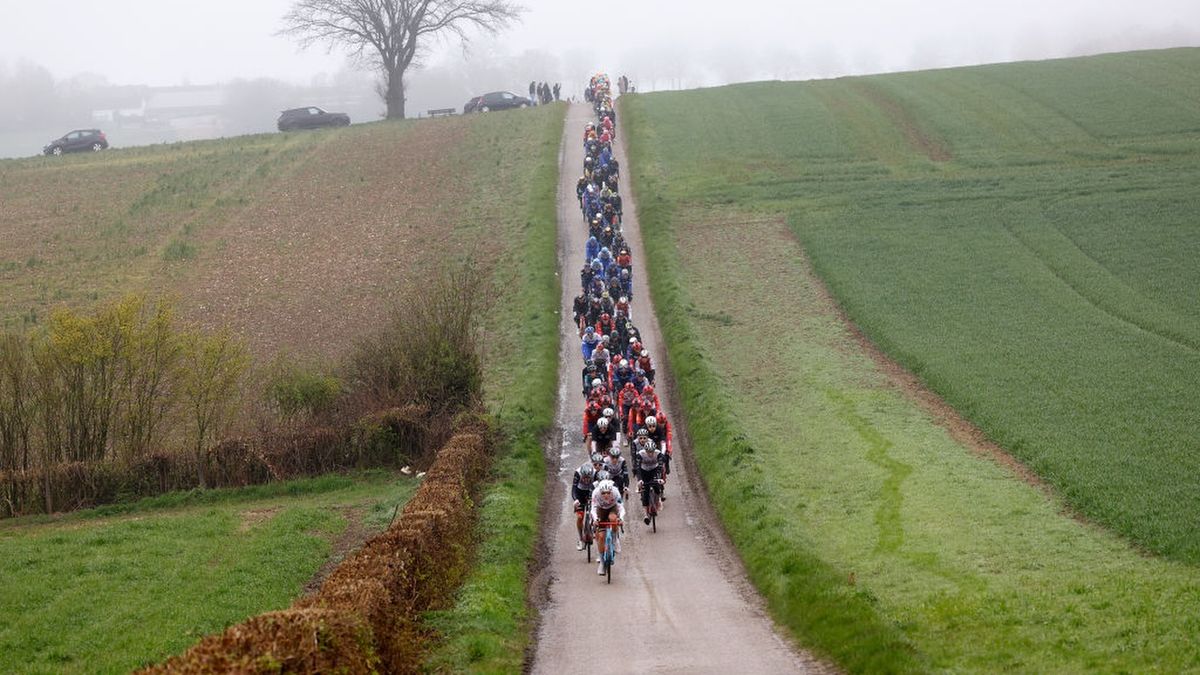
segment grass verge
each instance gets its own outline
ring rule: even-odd
[[[1067,433],[1103,409],[1133,426],[1172,409],[1089,393],[1084,380],[1121,360],[1102,356],[1080,368],[1063,367],[1069,355],[1110,352],[1060,341],[1053,367],[1011,337],[1054,332],[1085,314],[1093,327],[1074,334],[1100,342],[1114,321],[1080,302],[1113,278],[1085,274],[1032,208],[1007,232],[979,226],[1003,211],[965,193],[992,189],[1010,201],[1029,194],[1072,230],[1065,203],[1090,202],[1106,214],[1080,243],[1127,282],[1122,293],[1100,293],[1147,327],[1126,345],[1176,334],[1190,305],[1172,300],[1177,281],[1153,289],[1177,314],[1124,302],[1132,289],[1188,260],[1180,251],[1160,257],[1156,268],[1135,263],[1171,234],[1182,252],[1196,241],[1190,231],[1170,226],[1179,215],[1176,178],[1163,184],[1156,175],[1185,175],[1196,145],[1167,108],[1154,144],[1127,128],[1080,143],[1070,134],[1116,121],[1141,126],[1094,100],[1073,126],[1060,111],[1044,120],[951,118],[982,100],[967,95],[983,81],[1007,81],[1031,91],[1055,82],[1140,69],[1151,79],[1176,71],[1153,64],[1172,59],[1195,60],[1195,50],[1005,67],[819,83],[746,85],[732,89],[633,97],[623,103],[652,283],[697,459],[719,513],[772,613],[804,645],[829,655],[848,671],[1059,672],[1190,672],[1200,668],[1195,607],[1200,600],[1200,575],[1194,565],[1148,556],[1112,533],[1069,517],[1061,503],[963,447],[864,356],[816,279],[798,239],[852,316],[886,316],[869,331],[885,349],[913,359],[945,350],[984,373],[1012,360],[1018,365],[982,378],[974,406],[955,405],[973,417],[996,412],[987,402],[1009,387],[1036,389],[1037,396],[1008,395],[1011,404],[1050,399],[1087,402],[1059,423]],[[922,302],[950,310],[981,302],[999,326],[974,348],[949,348],[978,323],[911,310]],[[1013,284],[1005,266],[1030,268],[1023,247],[1045,252],[1065,279]],[[940,119],[905,99],[910,115],[884,119],[896,106],[859,105],[880,95],[873,87],[896,97],[938,91]],[[1195,543],[1176,517],[1153,519],[1153,538],[1184,543],[1172,555]],[[1081,471],[1050,473],[1055,483],[1091,483],[1103,458],[1098,451]],[[1062,306],[1054,318],[1022,324],[999,316],[1008,311],[1027,317],[1041,300]],[[1115,227],[1140,203],[1154,227]],[[961,376],[930,377],[940,356],[912,369],[939,388]],[[1161,184],[1152,200],[1119,191],[1145,181]],[[1171,493],[1191,475],[1188,461],[1176,461]],[[1095,181],[1079,182],[1080,171],[1119,182],[1097,191]],[[1149,477],[1127,456],[1121,470],[1143,482]],[[1126,488],[1121,500],[1150,503],[1145,490]],[[995,303],[997,293],[1026,290],[1019,302]],[[1040,422],[1015,416],[1029,435],[1028,452]],[[1154,352],[1129,348],[1114,354],[1139,354],[1147,368]],[[1138,156],[1137,169],[1122,169],[1128,153]],[[1029,128],[1048,135],[1035,143],[1024,137]],[[1113,243],[1117,229],[1140,241]],[[1063,161],[1057,152],[1088,154]],[[959,273],[945,274],[952,257]]]
[[[923,663],[901,632],[875,609],[870,594],[849,584],[846,576],[813,553],[810,546],[787,541],[777,536],[784,521],[771,507],[772,496],[763,490],[762,470],[755,462],[755,449],[725,403],[733,394],[709,365],[712,359],[700,346],[688,310],[692,303],[681,277],[672,224],[675,205],[663,197],[664,179],[661,162],[654,156],[653,128],[638,105],[622,105],[620,113],[630,136],[629,152],[652,294],[691,440],[693,453],[715,506],[755,585],[763,592],[772,616],[795,633],[801,643],[827,655],[852,672],[921,672]]]
[[[485,388],[504,443],[493,468],[494,480],[482,499],[478,529],[478,561],[451,608],[431,615],[428,623],[441,634],[441,643],[426,662],[429,669],[448,672],[506,673],[520,671],[529,639],[530,621],[526,598],[526,584],[538,530],[539,505],[544,485],[545,467],[541,440],[553,422],[557,377],[559,279],[556,272],[556,257],[558,157],[566,106],[552,106],[510,115],[493,115],[473,130],[477,143],[502,143],[522,135],[505,130],[513,124],[534,125],[539,130],[534,148],[512,148],[508,157],[525,157],[524,166],[509,167],[503,175],[481,175],[477,178],[505,186],[522,185],[522,203],[509,214],[489,214],[517,227],[521,244],[512,254],[511,264],[498,266],[508,289],[501,306],[516,308],[506,320],[497,323],[494,346],[504,359],[491,358],[485,369]]]

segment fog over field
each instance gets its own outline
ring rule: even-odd
[[[431,108],[460,107],[469,96],[496,88],[526,93],[529,80],[564,82],[564,96],[575,95],[584,76],[598,69],[627,74],[641,91],[695,87],[758,79],[802,79],[1163,47],[1200,45],[1200,4],[1192,0],[1055,0],[924,0],[812,2],[745,0],[736,4],[678,0],[614,0],[590,5],[597,13],[585,17],[580,4],[551,0],[523,0],[526,11],[521,22],[495,36],[478,35],[465,51],[457,39],[431,43],[424,68],[409,75],[409,117]],[[277,107],[312,103],[343,106],[359,122],[378,118],[382,108],[374,93],[375,76],[366,65],[349,60],[343,50],[318,47],[301,50],[294,39],[278,34],[292,0],[213,0],[199,4],[154,0],[8,2],[0,29],[0,156],[32,154],[63,127],[93,126],[114,118],[110,113],[91,114],[97,105],[78,101],[78,110],[63,112],[62,97],[114,85],[197,88],[242,80],[240,100],[247,109],[266,107],[259,117],[224,124],[222,134],[272,130]],[[132,134],[129,143],[208,136],[213,130],[176,130],[173,137]],[[132,107],[125,100],[110,103],[109,110]]]

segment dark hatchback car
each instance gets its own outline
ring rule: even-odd
[[[44,146],[42,154],[57,156],[67,152],[96,151],[107,149],[109,145],[104,133],[98,129],[84,129],[72,131]]]
[[[336,112],[327,112],[317,106],[306,107],[284,110],[277,121],[277,126],[280,131],[326,127],[346,126],[350,124],[350,118],[346,113]]]
[[[529,98],[506,91],[496,91],[472,98],[464,106],[463,114],[475,112],[489,112],[487,111],[529,107],[533,104]]]

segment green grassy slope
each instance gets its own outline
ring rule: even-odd
[[[108,518],[82,511],[50,524],[9,519],[0,525],[0,671],[26,673],[123,672],[180,651],[199,638],[262,611],[286,607],[329,556],[332,542],[353,518],[372,531],[385,528],[395,508],[409,499],[417,483],[382,471],[353,476],[329,476],[245,489],[171,495],[124,507],[132,514]]]
[[[667,163],[700,200],[782,210],[842,305],[873,340],[1061,491],[1080,511],[1151,549],[1181,560],[1200,562],[1200,458],[1194,432],[1200,421],[1194,398],[1200,390],[1200,268],[1200,231],[1195,220],[1200,204],[1200,118],[1196,114],[1200,51],[1174,50],[1036,64],[1019,64],[804,84],[760,84],[649,99],[648,106],[660,123],[663,147],[689,144]],[[703,120],[686,111],[708,110]]]
[[[1196,456],[1187,452],[1196,392],[1194,266],[1188,263],[1200,239],[1191,207],[1200,159],[1200,124],[1181,112],[1193,95],[1200,50],[1169,51],[797,84],[766,83],[625,99],[622,109],[656,300],[701,467],[727,528],[775,616],[803,641],[855,672],[927,670],[1044,672],[1186,670],[1200,667],[1195,641],[1200,575],[1194,566],[1145,557],[1116,536],[1062,515],[1062,505],[964,449],[862,357],[812,275],[808,256],[843,306],[874,340],[1050,481],[1071,505],[1138,543],[1189,563],[1197,561]]]

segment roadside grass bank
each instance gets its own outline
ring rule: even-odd
[[[1200,555],[1200,453],[1195,453],[1196,396],[1200,389],[1200,267],[1192,264],[1200,248],[1194,217],[1200,180],[1200,139],[1191,102],[1200,83],[1200,49],[1180,49],[804,83],[761,83],[649,98],[658,116],[680,120],[657,131],[670,147],[671,189],[687,184],[698,204],[729,204],[745,210],[782,213],[839,303],[871,340],[1046,481],[1076,510],[1149,550],[1194,565]]]
[[[438,634],[438,643],[425,663],[428,669],[446,672],[520,672],[529,640],[531,624],[526,591],[538,530],[539,507],[546,473],[542,447],[543,436],[552,425],[557,390],[559,299],[560,289],[556,263],[558,156],[567,106],[555,105],[507,114],[495,113],[478,117],[467,146],[495,147],[505,160],[493,166],[479,165],[475,177],[481,193],[467,209],[500,240],[510,243],[496,267],[496,284],[500,291],[493,309],[496,321],[489,325],[489,352],[485,358],[484,387],[486,400],[501,439],[491,478],[480,502],[475,563],[452,608],[430,614],[427,624]],[[493,190],[506,192],[507,211],[497,212],[483,201]],[[520,138],[537,140],[522,146]]]
[[[714,505],[753,582],[765,598],[772,617],[792,631],[802,646],[829,657],[851,672],[922,672],[926,665],[898,628],[878,611],[871,595],[847,582],[846,574],[814,553],[810,542],[779,537],[793,515],[775,508],[777,496],[766,490],[763,481],[764,468],[758,465],[756,447],[725,402],[734,398],[735,388],[727,386],[711,364],[720,356],[704,351],[683,264],[676,250],[679,203],[670,197],[683,191],[669,186],[668,167],[659,159],[658,130],[672,120],[657,121],[646,113],[642,97],[623,97],[619,102],[634,185],[651,292],[668,353],[664,355],[673,371],[691,446],[681,450],[692,453]],[[729,319],[716,314],[705,318],[719,322]],[[756,351],[754,342],[741,347]]]
[[[1069,517],[1066,508],[1082,509],[1078,495],[1065,487],[1124,491],[1113,508],[1150,498],[1163,474],[1102,454],[1088,425],[1100,413],[1138,425],[1142,416],[1170,416],[1179,408],[1102,393],[1137,353],[1139,369],[1161,367],[1155,340],[1176,354],[1193,308],[1178,294],[1194,270],[1178,269],[1195,240],[1177,225],[1187,201],[1179,190],[1195,167],[1195,135],[1179,128],[1175,105],[1130,125],[1153,129],[1154,139],[1102,126],[1131,118],[1106,107],[1105,97],[1140,98],[1104,80],[1103,72],[1142,72],[1147,82],[1190,76],[1177,64],[1198,58],[1194,49],[1076,60],[799,84],[759,84],[687,93],[627,97],[622,107],[655,297],[697,459],[718,511],[773,615],[808,647],[828,654],[849,671],[1078,672],[1190,671],[1200,668],[1199,630],[1200,572],[1192,565],[1148,557],[1112,533]],[[1057,488],[1060,498],[1048,496],[959,444],[862,354],[813,268],[853,318],[881,346]],[[1040,412],[1079,436],[1102,468],[1083,467],[1073,475],[1036,435],[1044,422],[991,408],[1028,394],[1043,406],[1056,397],[1079,408]],[[944,348],[989,374],[968,406],[946,394],[932,353]],[[1113,530],[1159,542],[1163,551],[1187,560],[1185,502],[1171,518]],[[1154,461],[1177,469],[1159,491],[1177,496],[1191,468],[1173,449],[1187,416],[1170,419],[1162,437],[1133,449],[1162,451]],[[1106,347],[1065,340],[1058,355],[1009,334],[1055,340],[1069,328],[1096,341],[1110,339],[1114,311],[1153,329],[1121,333]],[[1042,89],[1082,78],[1091,83],[1066,88],[1056,111],[1014,103],[999,93],[1012,87]],[[1075,243],[1108,266],[1103,274],[1082,269],[1037,218],[1052,210],[1054,226],[1071,229]],[[975,316],[994,314],[990,341],[954,342],[981,324],[920,308],[972,305]],[[1048,266],[1072,283],[1035,274],[1035,283],[1012,284],[1028,271],[1022,240],[1047,254]],[[1015,208],[1027,217],[1001,237],[978,224]],[[979,420],[1001,418],[1025,435],[1017,449]],[[1135,304],[1112,290],[1114,278],[1154,301]],[[1066,131],[1083,126],[1103,153],[1080,147]],[[1079,296],[1096,291],[1110,309],[1089,313]],[[1073,215],[1102,213],[1110,226],[1090,230]],[[1035,317],[1038,303],[1061,309],[1054,321]],[[1124,193],[1145,209],[1132,226]],[[905,105],[867,105],[881,91]],[[1012,107],[1020,110],[981,121],[979,114]],[[994,191],[991,200],[968,199],[971,189]],[[1148,378],[1176,375],[1188,358]],[[940,109],[936,124],[930,121],[921,105]],[[1088,381],[1094,370],[1112,367],[1105,379]],[[1119,480],[1096,486],[1104,470]],[[862,317],[887,317],[873,329]],[[1100,353],[1082,366],[1072,357]],[[1002,301],[999,289],[1025,298]],[[1078,96],[1106,92],[1085,105]],[[1072,208],[1053,207],[1067,193]],[[1006,312],[1026,317],[1006,325]],[[1176,397],[1186,382],[1161,394]],[[1169,100],[1178,87],[1155,92]]]
[[[388,471],[367,471],[238,489],[184,492],[50,519],[42,516],[0,522],[0,578],[0,671],[31,673],[124,672],[174,653],[201,637],[262,611],[287,606],[330,555],[334,542],[351,526],[377,532],[387,526],[395,508],[407,502],[417,482]]]

